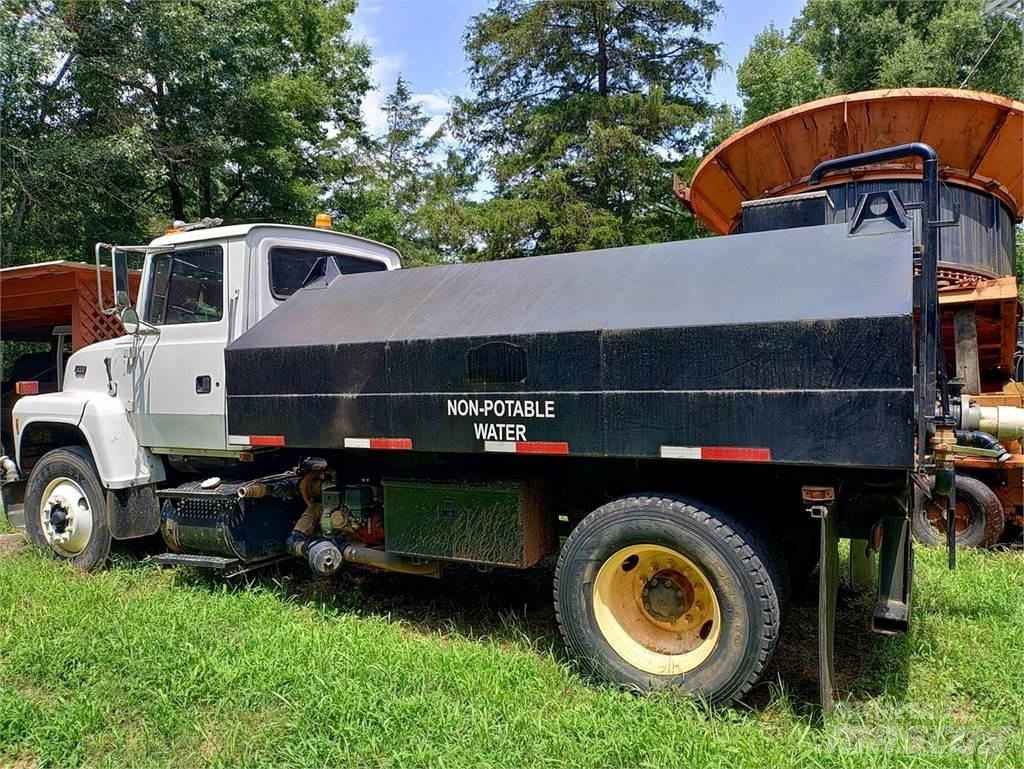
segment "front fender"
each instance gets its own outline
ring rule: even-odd
[[[24,397],[16,403],[14,413],[16,457],[20,468],[24,466],[23,437],[33,424],[48,423],[67,425],[77,428],[84,436],[94,459],[102,483],[106,488],[117,489],[162,482],[166,478],[163,465],[159,458],[140,445],[121,400],[91,393],[66,391],[57,393]]]

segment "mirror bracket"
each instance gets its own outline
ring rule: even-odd
[[[153,253],[164,253],[174,251],[174,246],[121,246],[107,243],[97,242],[94,251],[97,291],[97,303],[100,311],[105,315],[114,315],[131,306],[127,259],[127,253],[139,253],[146,255]],[[101,255],[104,249],[109,250],[111,263],[114,305],[109,307],[104,304],[103,293],[103,266],[101,262]],[[119,256],[122,261],[121,269],[117,269]]]
[[[118,317],[126,333],[133,336],[159,335],[160,331],[159,327],[153,325],[141,319],[138,312],[134,307],[129,306],[120,309],[118,312]]]

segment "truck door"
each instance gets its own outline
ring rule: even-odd
[[[137,362],[129,368],[134,400],[129,410],[140,442],[149,448],[175,450],[226,450],[226,428],[224,382],[224,349],[229,335],[231,315],[227,294],[227,242],[208,242],[153,255],[144,296],[140,297],[140,314],[143,320],[159,329],[159,334],[140,337]]]

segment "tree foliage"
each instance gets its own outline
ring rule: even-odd
[[[790,42],[784,33],[773,25],[769,26],[757,35],[749,52],[737,69],[738,90],[742,97],[745,118],[747,122],[753,122],[787,107],[798,105],[821,97],[824,92],[824,83],[818,72],[818,65],[813,55],[803,46]]]
[[[464,38],[472,96],[458,99],[443,126],[431,121],[409,81],[399,78],[383,103],[387,128],[378,136],[366,131],[359,110],[369,87],[370,51],[348,35],[355,0],[9,0],[0,6],[0,254],[4,264],[56,258],[88,258],[92,242],[143,242],[176,218],[222,217],[227,223],[260,220],[305,223],[326,206],[339,228],[396,245],[410,264],[498,258],[679,239],[704,233],[672,198],[672,173],[689,176],[705,151],[747,122],[816,97],[866,88],[903,85],[959,85],[1021,96],[1020,28],[981,13],[983,0],[809,0],[789,30],[764,29],[736,73],[745,110],[709,103],[710,80],[721,65],[720,47],[709,38],[718,0],[492,0],[487,10],[470,19]]]
[[[964,87],[1020,98],[1024,90],[1021,27],[1007,18],[983,14],[984,0],[932,0],[928,2],[907,2],[900,0],[808,0],[786,36],[771,26],[759,34],[737,73],[747,123],[817,96],[841,94],[876,88],[922,86]]]
[[[337,182],[329,205],[340,229],[397,246],[408,265],[457,260],[472,250],[469,220],[469,196],[478,179],[470,159],[453,149],[442,147],[443,129],[429,130],[430,119],[416,100],[409,83],[400,74],[392,91],[385,98],[382,107],[387,127],[380,137],[365,137],[357,154],[358,162],[351,177]]]
[[[143,238],[154,219],[220,217],[235,221],[251,219],[307,220],[315,211],[326,174],[347,162],[346,147],[362,132],[358,105],[368,86],[369,51],[345,38],[353,1],[291,0],[287,3],[243,0],[191,0],[187,2],[147,2],[143,0],[58,0],[6,3],[0,27],[2,47],[13,62],[2,74],[4,156],[3,219],[6,257],[78,255],[83,241]]]
[[[494,196],[477,214],[481,224],[482,256],[494,258],[647,242],[682,236],[692,223],[680,216],[671,198],[671,171],[695,147],[695,133],[710,112],[707,97],[710,79],[720,65],[719,46],[705,39],[718,4],[711,0],[631,0],[567,0],[556,3],[534,3],[527,0],[496,0],[489,10],[471,19],[465,38],[473,98],[459,101],[453,118],[457,133],[481,155],[494,185]]]

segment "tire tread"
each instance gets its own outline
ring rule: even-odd
[[[675,495],[665,494],[644,494],[619,498],[600,507],[584,518],[572,531],[563,546],[555,573],[553,593],[556,619],[564,639],[572,646],[571,636],[565,631],[559,588],[565,553],[591,529],[599,526],[623,510],[631,507],[655,505],[678,515],[686,516],[707,528],[710,536],[728,545],[743,564],[748,578],[756,590],[761,612],[759,654],[745,678],[729,695],[729,699],[740,699],[753,687],[770,658],[778,638],[783,615],[788,601],[788,584],[785,573],[784,561],[778,548],[774,543],[756,535],[744,524],[716,510],[713,515],[704,508]]]

